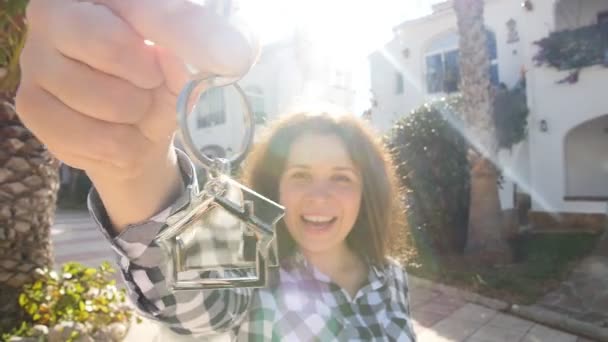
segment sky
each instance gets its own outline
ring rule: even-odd
[[[304,26],[315,42],[327,53],[348,65],[352,66],[354,87],[357,93],[355,112],[361,112],[369,107],[369,70],[367,60],[368,55],[382,46],[392,38],[392,28],[403,21],[419,17],[430,12],[430,5],[441,0],[282,0],[241,0],[239,4],[240,12],[258,34],[263,44],[268,44],[287,36],[297,26]]]

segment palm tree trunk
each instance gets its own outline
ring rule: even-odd
[[[45,148],[18,120],[13,105],[5,98],[0,103],[0,332],[5,332],[16,326],[21,319],[17,298],[23,285],[35,279],[36,275],[35,268],[52,267],[53,260],[50,241],[50,228],[54,216],[56,197],[59,185],[58,172],[58,164]]]
[[[51,267],[53,261],[50,242],[50,228],[54,214],[59,181],[58,176],[58,164],[45,148],[21,123],[16,115],[13,100],[20,81],[19,57],[24,45],[27,25],[25,15],[28,0],[12,0],[3,2],[0,6],[0,25],[3,30],[0,39],[0,47],[2,54],[0,61],[0,69],[3,75],[0,79],[0,332],[8,331],[21,321],[21,312],[17,300],[23,285],[36,279],[36,268]]]
[[[470,154],[471,176],[471,190],[467,244],[464,252],[477,260],[487,263],[510,261],[510,251],[504,235],[505,229],[498,194],[498,173],[492,161],[497,159],[497,143],[492,112],[492,95],[490,77],[490,61],[483,15],[484,0],[454,0],[454,5],[458,20],[460,43],[459,53],[461,80],[460,88],[463,96],[463,115],[467,129],[467,137],[476,150]]]

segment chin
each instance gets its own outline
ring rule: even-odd
[[[329,252],[334,251],[339,248],[343,244],[339,243],[332,243],[328,241],[324,243],[314,242],[309,240],[304,243],[296,242],[300,250],[307,253],[317,254],[321,254]]]

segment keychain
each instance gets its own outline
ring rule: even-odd
[[[255,127],[251,108],[245,94],[233,78],[207,77],[189,81],[180,94],[177,101],[178,133],[186,152],[194,163],[204,168],[207,173],[207,180],[200,192],[196,186],[192,187],[189,207],[178,217],[170,217],[167,223],[167,228],[156,237],[156,241],[172,262],[168,265],[167,280],[172,291],[222,288],[267,287],[271,271],[279,269],[276,233],[276,224],[284,214],[284,208],[230,178],[231,165],[243,160],[252,144]],[[229,160],[221,158],[210,158],[199,151],[195,145],[188,127],[188,116],[205,102],[205,95],[212,89],[233,89],[239,96],[244,108],[246,133],[241,152]],[[196,89],[202,85],[206,88],[196,99],[192,111],[189,110],[191,100],[196,94]]]

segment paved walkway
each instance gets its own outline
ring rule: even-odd
[[[603,328],[608,328],[608,233],[605,233],[593,254],[580,263],[565,282],[557,289],[543,298],[538,305],[547,309],[567,315],[578,320],[596,325]]]
[[[421,342],[459,341],[486,342],[582,342],[591,341],[582,338],[474,304],[468,303],[463,300],[420,285],[412,286],[410,296],[415,328]],[[112,252],[107,243],[96,229],[86,212],[58,213],[52,233],[57,265],[69,261],[77,261],[94,267],[104,260],[113,261]],[[166,337],[158,338],[158,327],[152,323],[147,321],[142,324],[133,326],[126,341],[171,341],[178,340]]]

